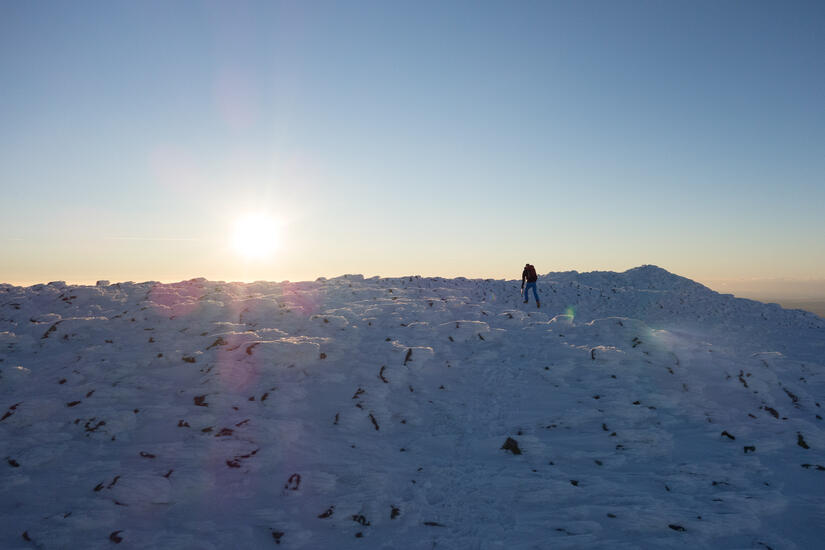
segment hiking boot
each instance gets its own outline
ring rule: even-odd
[[[537,309],[540,308],[540,302],[537,302],[536,305],[537,305]]]
[[[524,300],[523,303],[526,304],[528,303],[528,300]]]

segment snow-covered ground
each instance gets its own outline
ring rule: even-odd
[[[351,275],[313,282],[240,284],[194,280],[173,284],[131,283],[73,286],[57,283],[28,287],[0,286],[0,548],[379,548],[383,549],[738,548],[821,548],[825,525],[825,320],[811,314],[724,295],[650,265],[623,272],[551,273],[538,279],[543,307],[521,303],[518,281],[426,278],[368,279]]]

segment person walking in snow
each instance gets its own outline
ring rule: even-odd
[[[534,266],[528,263],[527,263],[524,268],[522,275],[522,292],[525,304],[528,304],[528,293],[531,288],[536,302],[537,308],[540,308],[540,301],[538,296],[536,282],[537,284],[537,274]]]

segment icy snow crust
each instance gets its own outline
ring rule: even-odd
[[[301,283],[222,283],[199,279],[173,284],[0,286],[0,548],[272,548],[492,549],[497,548],[815,548],[825,534],[825,431],[823,427],[825,321],[814,315],[719,294],[652,265],[620,273],[552,273],[539,278],[542,308],[521,304],[518,281],[426,278],[368,279],[356,275]],[[509,436],[522,454],[501,448]]]

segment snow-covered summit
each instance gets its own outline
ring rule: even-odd
[[[653,289],[665,291],[678,291],[686,289],[700,287],[705,289],[702,285],[684,277],[671,273],[664,269],[654,265],[643,265],[623,272],[599,271],[580,273],[573,271],[564,274],[573,274],[579,279],[581,284],[608,287],[629,287],[641,289]],[[551,279],[559,274],[551,273],[546,276]]]
[[[240,284],[194,279],[173,284],[123,283],[80,286],[56,282],[24,288],[0,284],[0,545],[4,548],[132,547],[177,548],[580,548],[698,547],[719,548],[811,548],[825,534],[825,431],[823,427],[825,320],[808,313],[722,295],[653,265],[623,272],[549,273],[538,278],[543,307],[521,303],[518,281],[348,275],[309,282]]]
[[[646,265],[627,270],[619,275],[627,282],[627,286],[633,286],[638,288],[659,289],[680,290],[688,288],[702,287],[702,285],[684,277],[671,273],[666,270],[654,265]]]

